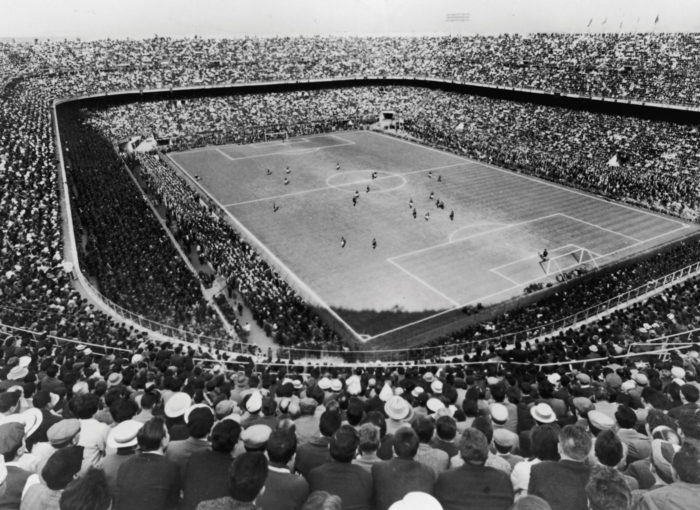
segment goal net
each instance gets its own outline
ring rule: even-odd
[[[280,131],[276,132],[265,132],[265,140],[266,142],[279,140],[279,141],[286,142],[288,138],[288,133],[285,131]]]
[[[590,266],[598,268],[596,258],[588,249],[582,248],[575,248],[562,253],[551,254],[547,259],[541,260],[540,264],[547,275],[557,274],[570,271],[583,266]]]

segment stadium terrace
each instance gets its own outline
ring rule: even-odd
[[[700,268],[697,34],[538,34],[489,37],[352,37],[126,40],[0,43],[0,399],[2,508],[291,508],[407,509],[412,508],[696,508],[700,486],[699,353]]]

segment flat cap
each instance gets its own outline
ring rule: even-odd
[[[69,442],[72,439],[80,432],[80,423],[78,419],[70,418],[72,419],[65,419],[58,422],[53,425],[48,429],[47,434],[48,441],[54,446]]]
[[[271,434],[272,430],[269,426],[262,424],[257,424],[249,427],[242,431],[241,436],[240,436],[246,448],[250,450],[258,450],[264,448]]]

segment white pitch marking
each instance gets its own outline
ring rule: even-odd
[[[342,324],[359,340],[361,340],[358,333],[343,319],[312,289],[302,280],[263,243],[230,212],[226,210],[218,200],[198,182],[193,178],[189,172],[178,163],[174,159],[170,158],[171,161],[214,203],[219,206],[243,234],[265,253],[273,263],[272,265],[280,268],[306,293],[319,305],[326,309],[334,318]]]
[[[574,252],[581,248],[576,245],[572,244],[568,244],[549,250],[550,256],[556,254],[557,257],[569,254]],[[537,254],[518,259],[511,262],[488,269],[492,271],[497,271],[503,268],[523,262],[532,259],[536,259],[540,256]],[[558,253],[559,251],[569,247],[574,247],[574,250],[567,252],[562,253]]]
[[[232,161],[236,161],[249,159],[253,159],[277,155],[285,155],[296,156],[316,152],[327,149],[351,145],[355,145],[355,142],[349,142],[337,144],[314,148],[297,149],[289,151],[283,151],[273,152],[237,157],[233,157],[227,154],[217,147],[215,150],[223,155],[228,159]]]
[[[463,241],[516,227],[555,217],[560,215],[559,213],[555,213],[549,215],[535,218],[521,222],[509,224],[505,224],[501,227],[496,228],[486,231],[473,234],[460,239],[456,241],[449,241],[416,250],[403,253],[392,257],[393,259],[397,259],[435,249],[453,244],[457,244]]]
[[[509,281],[518,287],[519,284],[520,283],[516,281],[505,275],[500,273],[498,270],[494,269],[489,269],[489,271],[500,277]]]
[[[283,194],[244,201],[229,204],[222,206],[225,208],[242,205],[272,200],[275,200],[292,196],[296,196],[330,189],[337,189],[333,187],[325,186],[327,187],[321,187],[304,190]]]
[[[601,226],[593,223],[573,217],[563,213],[560,213],[560,215],[573,221],[576,221],[587,225],[596,228],[600,229],[619,236],[627,238],[637,243],[644,242],[644,241],[628,235]]]
[[[588,194],[578,191],[560,184],[551,182],[531,176],[521,174],[483,162],[454,154],[438,149],[407,140],[386,135],[373,131],[365,131],[378,136],[387,137],[397,141],[449,156],[493,169],[503,173],[551,187],[606,203],[606,204],[623,208],[639,213],[644,214],[660,219],[680,225],[684,228],[689,228],[687,224],[664,216],[641,209],[637,209],[630,206],[603,198],[596,195]]]
[[[435,293],[451,303],[453,306],[457,307],[458,303],[422,279],[403,267],[399,264],[390,258],[385,259],[393,265],[403,272],[417,281]]]
[[[503,226],[508,224],[494,222],[487,222],[483,223],[478,223],[465,226],[459,228],[453,231],[448,238],[449,242],[458,242],[462,239],[455,240],[455,235],[464,230],[470,229],[474,229],[476,227],[487,226],[491,225],[498,226]]]

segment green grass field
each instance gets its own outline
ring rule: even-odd
[[[355,131],[240,146],[216,146],[171,154],[171,160],[224,209],[238,227],[306,298],[331,309],[357,336],[374,336],[450,309],[478,303],[491,304],[522,294],[523,288],[531,283],[553,281],[557,270],[572,268],[584,260],[592,269],[685,235],[696,226],[527,176],[521,175],[417,144],[370,131]],[[542,265],[537,254],[547,247],[551,262]],[[436,198],[445,203],[444,209],[436,208]],[[352,200],[356,191],[360,194],[355,207]],[[411,201],[416,210],[416,219],[409,205]]]

